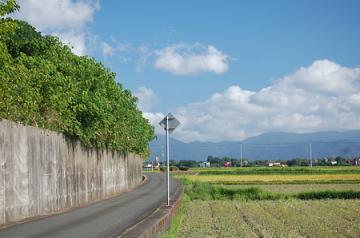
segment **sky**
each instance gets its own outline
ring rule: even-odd
[[[183,1],[93,0],[17,0],[22,9],[12,17],[26,20],[43,33],[58,36],[64,43],[72,45],[74,54],[92,56],[117,74],[116,80],[132,92],[139,100],[138,107],[155,127],[158,134],[163,132],[157,123],[170,111],[182,123],[172,136],[185,142],[196,141],[239,141],[262,133],[278,131],[302,133],[319,131],[360,129],[360,16],[360,1],[343,0],[291,1],[280,0],[268,1],[212,0]]]

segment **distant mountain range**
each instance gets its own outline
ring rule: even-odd
[[[360,156],[360,130],[353,130],[344,132],[328,131],[312,133],[304,133],[300,134],[294,133],[275,132],[262,134],[258,136],[252,137],[240,142],[227,141],[221,142],[195,142],[187,143],[174,139],[170,137],[170,159],[175,160],[193,160],[202,161],[206,160],[209,155],[222,157],[227,156],[229,157],[240,158],[241,149],[240,149],[242,143],[243,147],[243,158],[251,160],[282,160],[291,159],[296,157],[309,158],[310,150],[310,143],[311,143],[313,158],[333,157],[337,156],[350,157]],[[165,155],[165,135],[158,135],[157,140],[151,141],[150,146],[152,152],[150,160],[154,160],[155,156],[162,157],[162,146]]]

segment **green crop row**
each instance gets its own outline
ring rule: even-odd
[[[332,190],[318,191],[296,192],[289,193],[279,192],[273,192],[265,191],[257,187],[253,187],[243,188],[222,186],[196,181],[190,184],[187,180],[187,184],[184,190],[191,200],[259,200],[267,200],[290,199],[299,199],[303,200],[314,199],[360,199],[360,191],[346,190],[338,190],[336,191]]]

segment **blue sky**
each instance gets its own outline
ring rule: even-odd
[[[360,21],[360,1],[295,1],[247,1],[171,1],[107,1],[101,3],[101,9],[95,15],[94,22],[89,25],[90,31],[101,36],[104,40],[111,41],[111,37],[115,37],[118,41],[129,43],[137,47],[143,45],[156,49],[160,49],[173,44],[182,43],[192,44],[196,42],[206,45],[212,45],[230,57],[229,62],[230,68],[228,72],[220,75],[208,73],[195,76],[178,76],[156,70],[150,65],[145,66],[141,72],[136,72],[132,63],[122,64],[117,61],[117,56],[106,58],[96,55],[97,58],[103,61],[118,73],[118,79],[127,87],[135,91],[139,86],[151,87],[159,98],[160,103],[155,104],[155,110],[165,111],[193,101],[206,99],[209,95],[223,90],[232,85],[237,84],[246,89],[257,90],[270,84],[274,80],[285,74],[290,73],[301,66],[306,66],[318,59],[328,59],[344,65],[352,67],[360,65],[360,29],[358,25]]]
[[[74,52],[81,55],[86,54],[92,56],[117,73],[117,80],[139,97],[139,107],[154,125],[167,112],[171,111],[184,122],[176,137],[185,141],[200,140],[214,141],[225,140],[240,140],[247,137],[270,131],[306,132],[332,129],[337,130],[360,129],[360,125],[356,120],[360,114],[360,42],[360,1],[204,1],[141,1],[51,0],[41,4],[34,0],[20,0],[21,10],[16,17],[27,20],[44,33],[56,35],[66,43],[74,45]]]

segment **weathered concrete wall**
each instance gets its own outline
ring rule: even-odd
[[[0,226],[34,216],[56,213],[71,208],[81,206],[94,201],[104,199],[122,192],[139,184],[142,179],[142,159],[135,155],[124,156],[120,153],[112,151],[87,149],[78,142],[67,140],[62,134],[29,126],[25,126],[4,120],[0,124]]]

